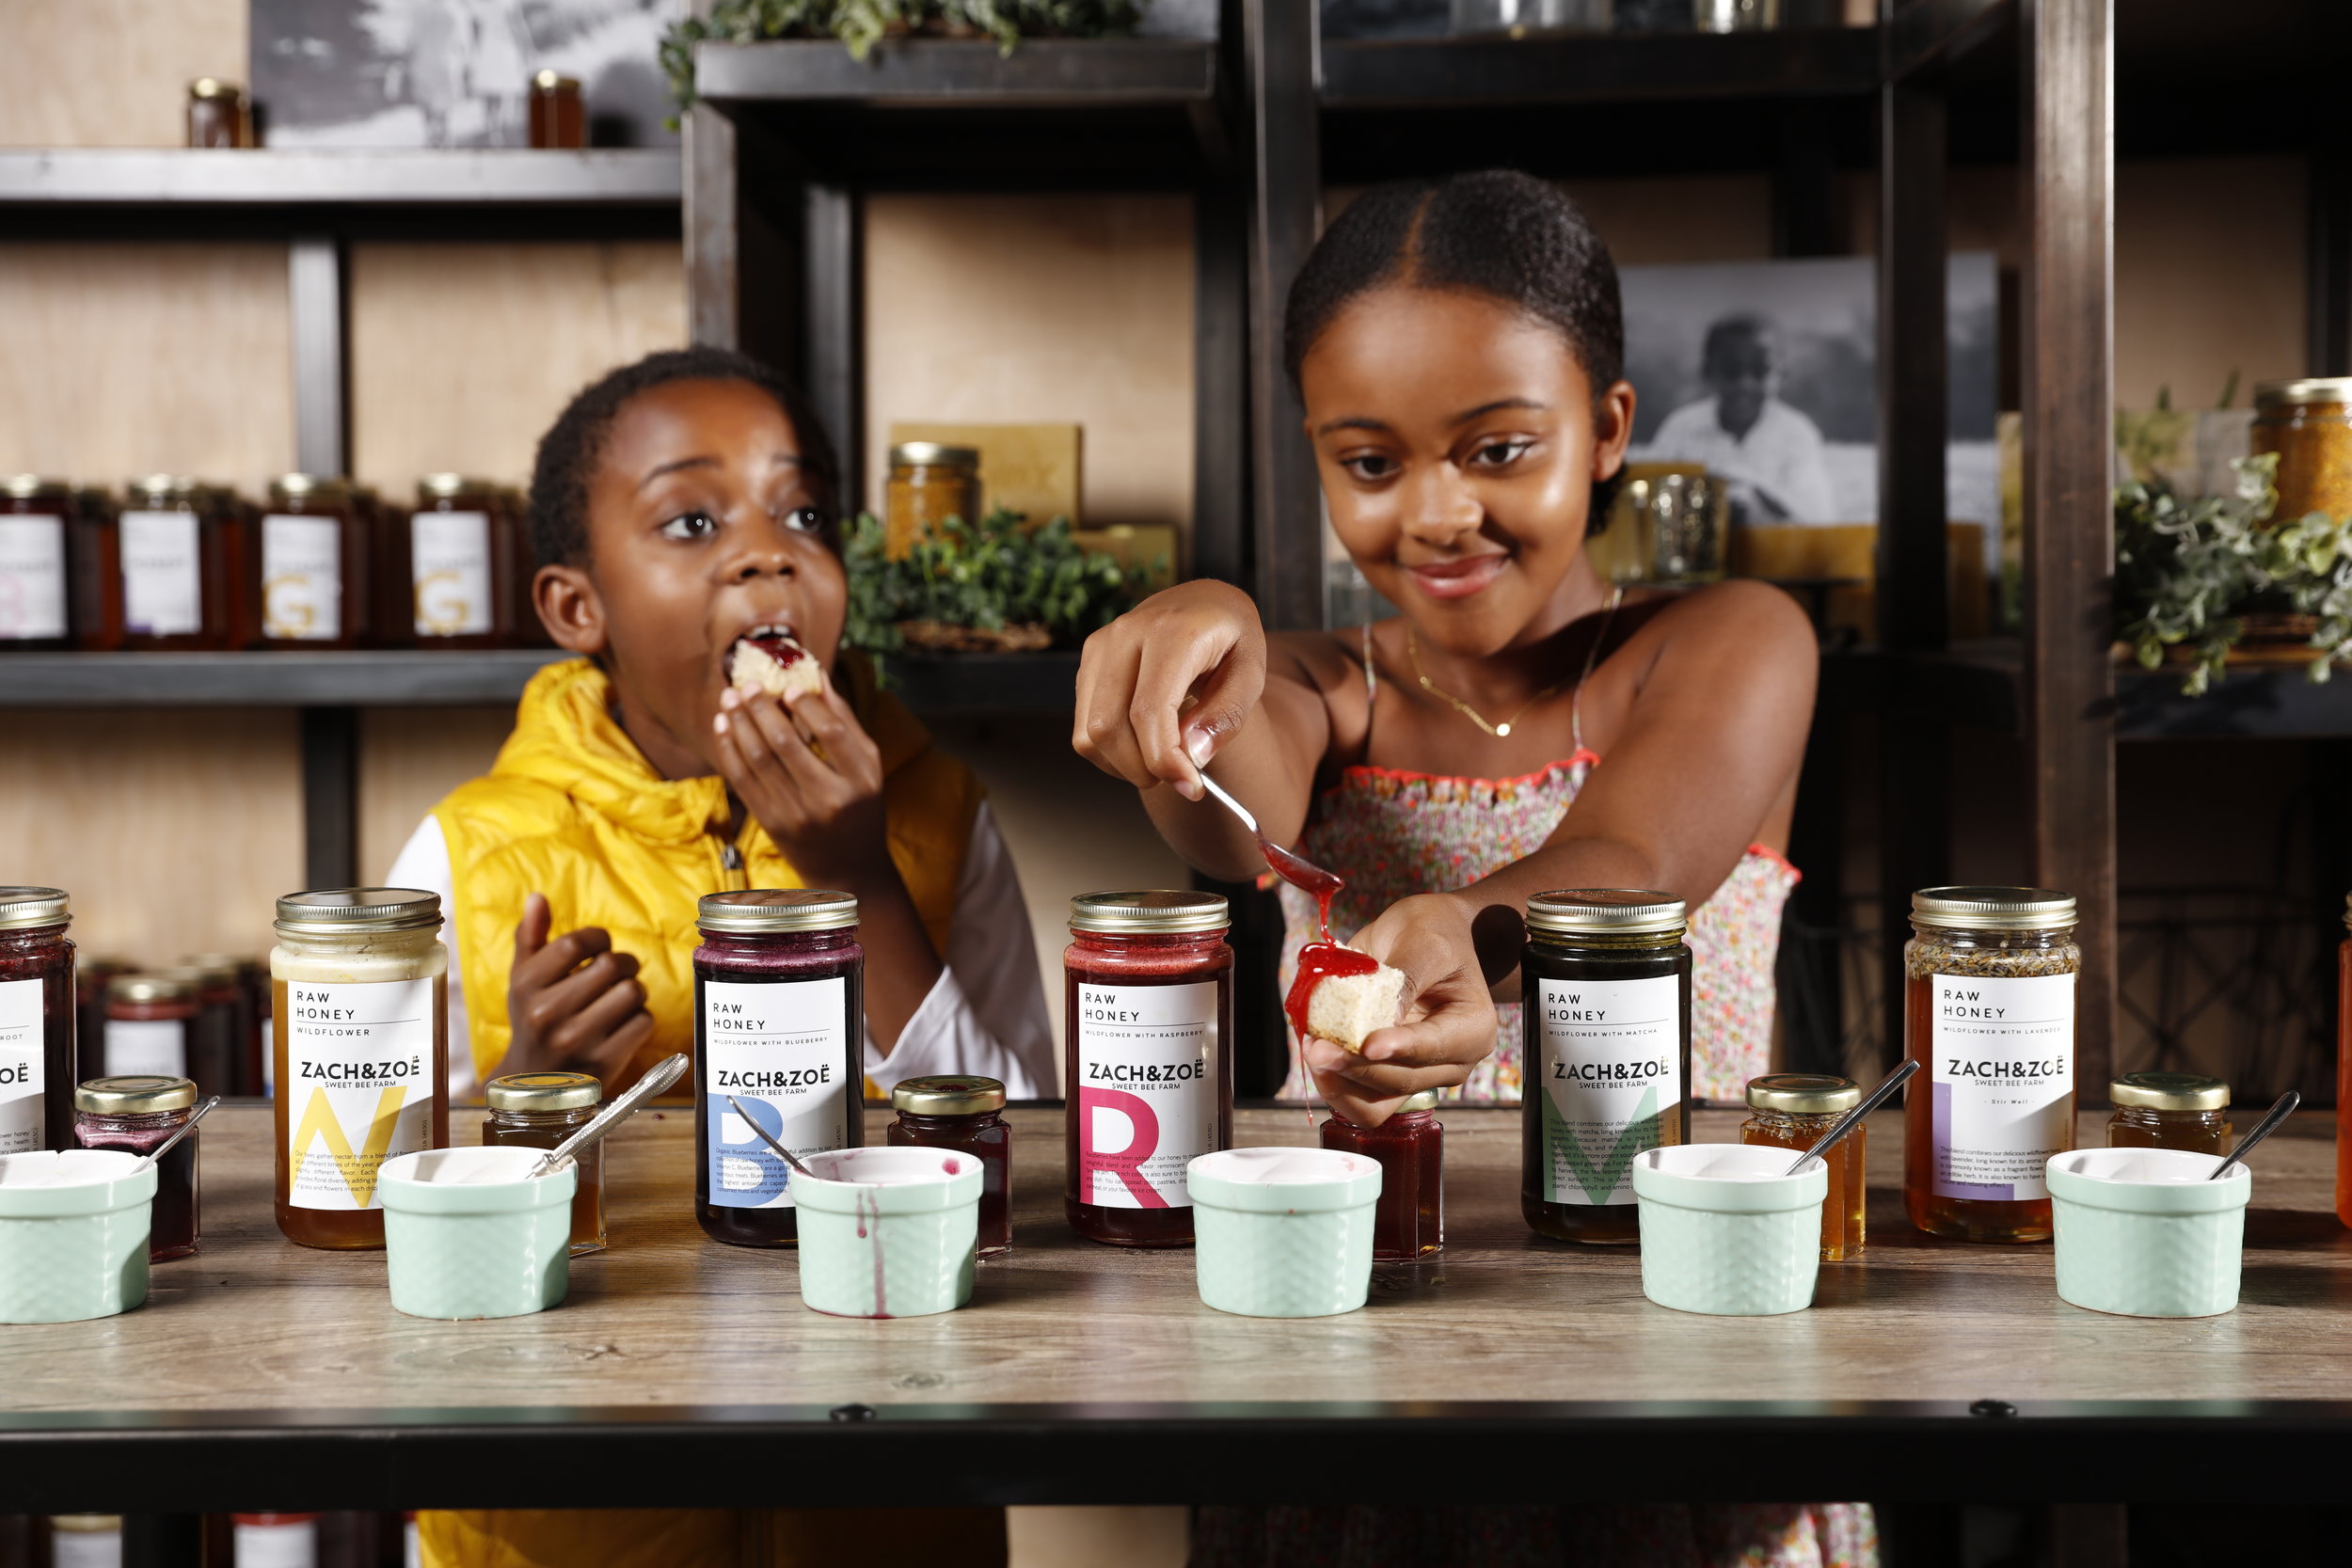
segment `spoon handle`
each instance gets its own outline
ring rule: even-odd
[[[1254,836],[1263,837],[1254,816],[1222,786],[1207,775],[1204,769],[1198,772],[1199,779],[1207,793],[1237,816]]]
[[[191,1133],[199,1119],[221,1102],[221,1096],[215,1095],[209,1098],[196,1107],[189,1119],[143,1158],[150,1164],[155,1164],[179,1142]]]
[[[2300,1103],[2299,1091],[2288,1090],[2279,1100],[2260,1122],[2238,1143],[2233,1150],[2214,1171],[2207,1180],[2218,1180],[2265,1138],[2271,1134]]]
[[[797,1172],[817,1180],[813,1172],[779,1140],[761,1127],[746,1109],[739,1099],[729,1095],[726,1100],[758,1139],[782,1158]]]
[[[639,1108],[647,1100],[671,1086],[691,1064],[688,1055],[677,1053],[657,1064],[636,1083],[573,1134],[548,1151],[530,1172],[532,1179],[544,1174],[563,1160],[597,1142]]]
[[[1788,1174],[1794,1175],[1808,1162],[1820,1158],[1861,1125],[1865,1117],[1900,1088],[1920,1069],[1917,1059],[1908,1059],[1899,1065],[1867,1096],[1836,1123],[1790,1166]]]

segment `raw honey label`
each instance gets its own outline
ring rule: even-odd
[[[67,632],[67,610],[65,526],[61,516],[27,515],[0,516],[0,641],[60,638]]]
[[[0,982],[0,1155],[33,1151],[43,1148],[44,1071],[43,982],[37,978]]]
[[[284,985],[288,1074],[277,1089],[286,1101],[291,1176],[289,1201],[294,1207],[347,1211],[377,1208],[376,1177],[386,1160],[430,1147],[433,1077],[435,981],[428,977],[404,981],[333,983],[289,981]]]
[[[341,637],[342,583],[341,524],[334,518],[273,514],[263,518],[262,545],[263,630],[270,639],[328,641]]]
[[[1538,1180],[1544,1202],[1594,1206],[1633,1203],[1630,1168],[1636,1155],[1669,1140],[1686,1090],[1680,1076],[1680,995],[1678,979],[1669,976],[1613,981],[1539,980],[1536,1020],[1542,1130]]]
[[[1940,1196],[1988,1201],[2028,1201],[2047,1198],[2046,1161],[2073,1147],[2074,974],[2025,977],[1932,976],[1931,1059],[1927,1067],[1931,1098],[1932,1190]]]
[[[708,1202],[717,1207],[793,1208],[789,1168],[729,1103],[731,1096],[773,1137],[799,1157],[848,1147],[848,1121],[863,1085],[850,1070],[845,977],[762,983],[701,981],[706,1107]]]
[[[492,630],[492,576],[489,519],[484,512],[425,512],[415,514],[411,522],[411,542],[415,634],[421,638],[484,635]]]
[[[1077,1082],[1070,1086],[1077,1103],[1080,1201],[1105,1207],[1146,1210],[1190,1206],[1186,1167],[1194,1157],[1218,1149],[1218,988],[1216,982],[1151,986],[1080,983],[1077,989]]]
[[[119,521],[125,629],[134,634],[160,637],[192,634],[202,629],[201,567],[198,518],[191,513],[177,511],[125,511]]]

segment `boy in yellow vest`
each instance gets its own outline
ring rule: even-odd
[[[594,1072],[614,1092],[666,1054],[691,1049],[696,899],[720,889],[817,886],[856,895],[866,967],[866,1074],[882,1093],[903,1077],[950,1071],[996,1076],[1015,1099],[1052,1093],[1057,1079],[1037,961],[1020,885],[977,781],[840,650],[848,585],[838,548],[836,468],[822,431],[795,388],[758,362],[719,350],[660,353],[612,373],[577,396],[541,441],[532,484],[533,604],[554,641],[584,657],[551,664],[532,680],[492,771],[452,791],[402,850],[389,881],[441,892],[456,953],[449,997],[453,1095],[504,1073],[557,1069]],[[660,1564],[664,1568],[817,1560],[855,1541],[860,1562],[900,1561],[887,1538],[930,1566],[1003,1561],[1002,1519],[993,1510],[898,1512],[888,1532],[843,1517],[838,1541],[822,1515],[685,1512],[426,1513],[420,1518],[427,1562],[440,1568]],[[782,698],[736,691],[729,670],[744,645],[781,650],[795,642],[826,677]]]

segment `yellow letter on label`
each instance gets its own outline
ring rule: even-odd
[[[334,1161],[339,1175],[359,1209],[372,1208],[377,1174],[394,1135],[406,1086],[395,1085],[382,1089],[362,1149],[355,1155],[323,1087],[315,1088],[293,1140],[292,1155],[298,1172],[314,1138],[325,1139],[326,1156]]]

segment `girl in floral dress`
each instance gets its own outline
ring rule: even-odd
[[[1293,285],[1285,323],[1285,363],[1302,399],[1332,529],[1371,584],[1404,613],[1358,631],[1265,634],[1247,594],[1205,580],[1164,591],[1089,640],[1079,676],[1074,745],[1100,767],[1136,784],[1163,836],[1194,865],[1226,880],[1256,876],[1264,863],[1250,835],[1199,785],[1204,768],[1251,810],[1264,832],[1345,877],[1334,934],[1406,974],[1404,1021],[1369,1036],[1358,1055],[1312,1039],[1295,1058],[1290,1091],[1319,1094],[1348,1119],[1376,1125],[1405,1095],[1434,1087],[1491,1104],[1518,1098],[1518,920],[1532,894],[1572,887],[1659,888],[1694,911],[1693,1093],[1731,1101],[1766,1063],[1778,913],[1796,875],[1783,859],[1813,697],[1817,645],[1804,614],[1775,589],[1736,581],[1681,594],[1612,591],[1583,549],[1602,522],[1633,426],[1614,263],[1581,212],[1553,187],[1521,174],[1486,173],[1374,188],[1333,222]],[[1465,1558],[1440,1545],[1445,1511],[1400,1510],[1379,1528],[1343,1528],[1360,1510],[1204,1510],[1197,1564],[1525,1560],[1789,1568],[1876,1561],[1868,1509],[1858,1504],[1629,1510],[1601,1536],[1571,1510],[1467,1510]],[[1397,1559],[1370,1544],[1430,1531],[1430,1554]],[[1286,969],[1313,911],[1287,895]],[[1329,1554],[1346,1537],[1367,1549]]]

